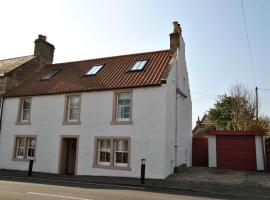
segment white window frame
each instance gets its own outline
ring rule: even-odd
[[[129,137],[107,137],[102,136],[100,137],[96,136],[95,139],[95,143],[94,148],[95,146],[93,161],[93,167],[96,168],[111,169],[120,170],[124,170],[131,171],[130,163],[131,151],[131,138]],[[127,151],[121,151],[122,152],[127,153],[127,163],[116,163],[116,146],[116,141],[123,141],[127,141]],[[100,142],[98,142],[102,140],[106,140],[110,141],[110,149],[107,149],[107,152],[110,153],[110,159],[108,162],[104,163],[105,162],[100,162],[100,152],[104,152],[105,151],[100,151]],[[117,151],[117,152],[121,152],[119,151]]]
[[[26,157],[25,155],[26,159],[31,159],[31,158],[35,157],[34,154],[35,155],[35,141],[36,141],[35,137],[26,137]],[[32,149],[30,150],[34,152],[33,154],[34,155],[32,156],[28,156],[29,149]],[[34,143],[32,147],[30,147],[30,142],[32,138],[34,141]]]
[[[32,99],[30,98],[23,98],[21,99],[20,112],[20,122],[30,122],[31,118],[31,109]],[[29,113],[29,119],[23,119],[24,115],[24,111],[25,112],[28,111]],[[28,101],[29,107],[30,108],[24,109],[24,103],[26,101]]]
[[[130,93],[126,92],[122,92],[124,93],[118,93],[116,99],[116,121],[130,121],[131,119],[131,97]],[[122,117],[120,113],[120,118],[119,115],[119,109],[121,106],[123,110],[126,107],[130,108],[129,109],[129,117],[127,118]],[[128,96],[129,98],[129,105],[119,105],[119,97],[121,97],[122,96]]]
[[[106,166],[110,166],[112,154],[111,156],[111,150],[112,146],[111,141],[110,139],[99,139],[97,140],[98,142],[98,147],[97,154],[98,152],[97,160],[97,164],[100,165]],[[101,152],[105,152],[105,161],[106,159],[106,153],[109,153],[110,155],[110,160],[106,162],[101,162],[100,159],[100,154]],[[105,141],[105,150],[102,149],[101,151],[101,142],[102,140]],[[108,144],[109,142],[109,146]]]
[[[66,117],[68,122],[76,122],[80,120],[80,95],[71,95],[67,96],[67,115]],[[70,118],[71,110],[72,109],[78,110],[78,118],[76,119],[72,119]],[[73,107],[71,107],[71,98],[78,98],[78,105]]]
[[[24,159],[25,153],[25,138],[23,137],[16,137],[15,146],[15,150],[16,148],[15,153],[15,158],[18,159]],[[19,149],[23,149],[21,150],[23,153],[23,155],[18,155]],[[19,142],[20,144],[19,140],[21,140],[21,146],[19,146]]]
[[[129,143],[128,139],[118,139],[114,140],[114,166],[123,167],[127,167],[129,163],[128,164],[129,160],[128,158],[129,156]],[[122,157],[123,157],[123,153],[127,153],[128,154],[127,157],[127,163],[117,163],[116,160],[116,153],[122,153]],[[128,146],[128,149],[127,150],[117,151],[117,142],[119,142],[120,141],[126,141]]]
[[[36,152],[36,145],[37,137],[35,136],[26,136],[18,135],[20,136],[15,136],[14,151],[13,158],[17,160],[28,160],[32,158],[35,158]],[[28,156],[28,150],[31,149],[34,151],[33,156]],[[34,142],[33,147],[30,147],[29,143],[31,138],[32,140],[33,138]],[[24,154],[19,156],[18,153],[20,149],[23,153]],[[19,140],[21,140],[21,144],[19,147]]]

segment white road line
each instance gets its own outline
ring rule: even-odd
[[[115,187],[131,189],[136,189],[145,190],[145,188],[144,187],[128,186],[113,184],[97,183],[84,182],[78,181],[67,180],[53,179],[40,178],[26,177],[22,177],[10,176],[0,175],[0,177],[7,178],[13,178],[29,180],[46,181],[67,183],[71,183],[87,185],[105,186],[110,187]]]
[[[27,192],[28,194],[37,195],[44,196],[48,196],[62,198],[72,199],[81,200],[92,200],[94,199],[90,199],[75,197],[67,196],[57,195],[51,194],[41,193],[31,192]]]

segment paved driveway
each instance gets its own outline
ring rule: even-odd
[[[270,188],[270,173],[268,172],[263,172],[243,171],[227,170],[213,169],[207,168],[193,167],[188,169],[184,172],[170,176],[169,179],[170,180],[182,182],[187,181],[191,181],[199,183],[215,183],[226,184],[254,186],[260,186],[268,188]]]

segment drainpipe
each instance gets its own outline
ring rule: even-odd
[[[176,75],[175,79],[176,77],[175,86],[176,90],[175,92],[176,96],[175,111],[175,128],[174,145],[174,153],[175,159],[174,157],[175,161],[175,168],[177,167],[178,159],[178,96],[177,91],[179,84],[179,75],[178,77],[179,69],[178,63],[179,55],[179,48],[177,48],[176,54],[177,52],[176,59]],[[176,169],[175,170],[176,172]]]
[[[0,97],[1,99],[1,105],[0,106],[1,106],[0,110],[1,108],[0,115],[0,132],[2,128],[2,121],[3,111],[4,101],[4,97]]]

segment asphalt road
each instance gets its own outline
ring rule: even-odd
[[[74,182],[66,183],[45,181],[32,180],[32,181],[20,179],[22,180],[10,179],[8,180],[0,180],[0,200],[40,200],[108,200],[175,200],[202,200],[225,199],[231,200],[242,199],[248,199],[247,197],[243,198],[226,196],[222,196],[199,193],[177,190],[158,190],[142,188],[128,187],[124,187],[102,184],[97,185],[93,184],[84,185]]]

